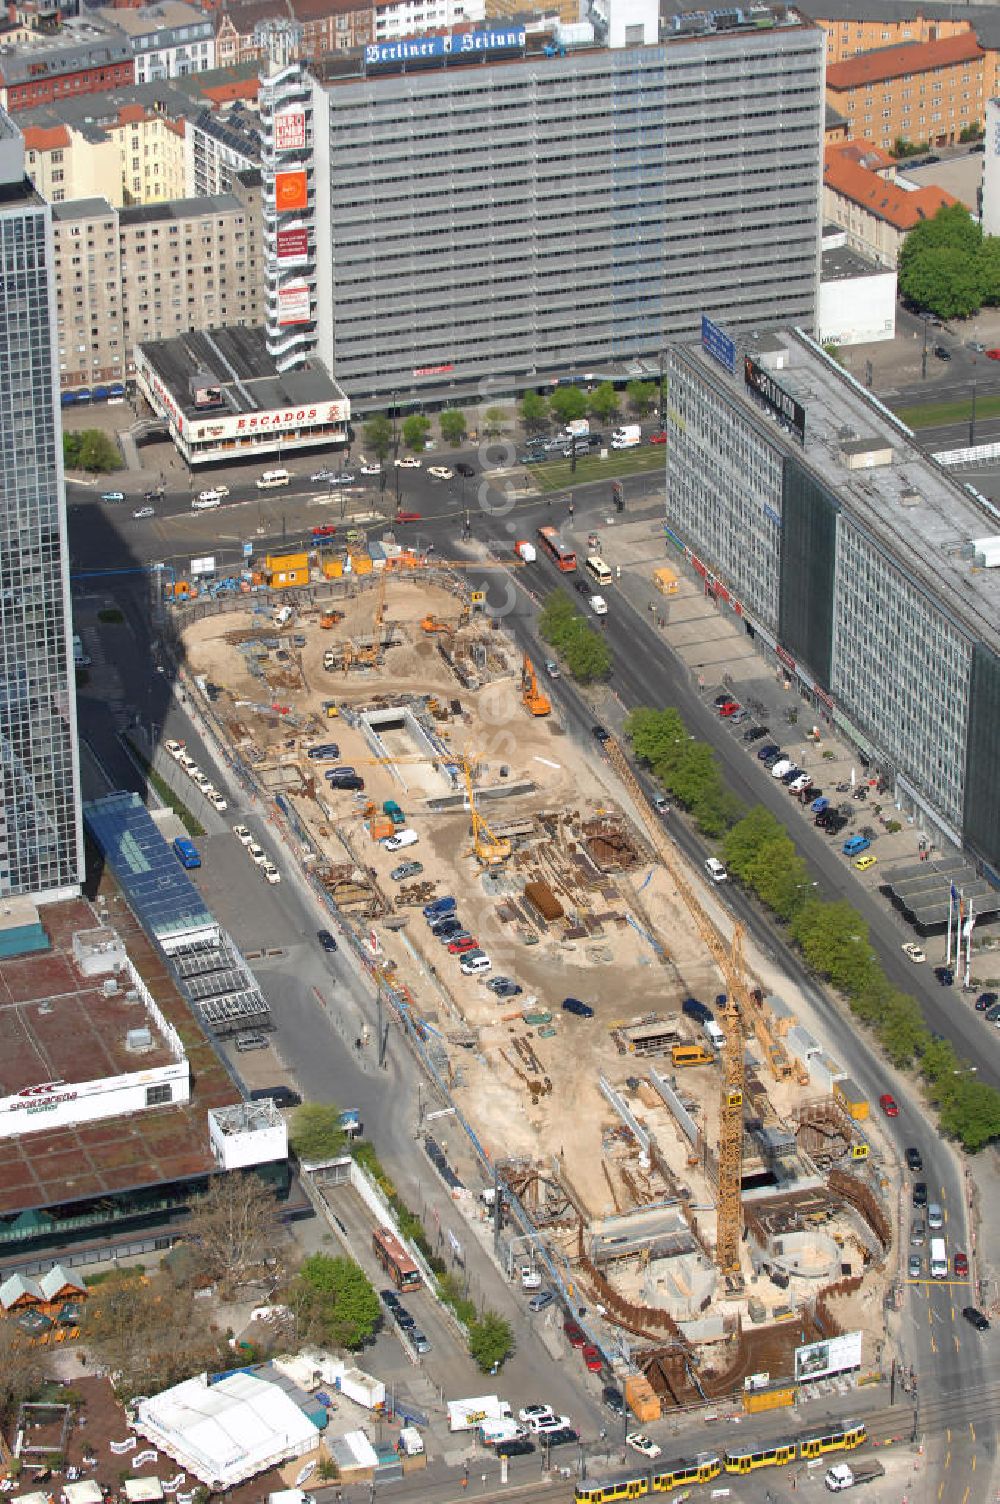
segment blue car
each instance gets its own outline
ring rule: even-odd
[[[812,801],[810,808],[814,814],[820,814],[826,811],[830,805],[829,799],[825,797],[819,797]]]

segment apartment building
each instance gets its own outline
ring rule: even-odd
[[[103,131],[86,128],[80,130],[67,125],[36,126],[24,123],[24,131],[26,172],[38,191],[47,202],[55,204],[76,198],[107,197],[114,205],[123,203],[123,185],[119,145]]]
[[[851,141],[826,147],[824,163],[824,217],[844,230],[849,248],[873,259],[882,267],[895,268],[907,233],[924,220],[933,218],[940,208],[959,202],[949,192],[932,185],[917,189],[905,187],[896,182],[896,162],[871,141]]]
[[[62,391],[77,391],[124,382],[134,374],[133,345],[219,325],[252,326],[261,321],[260,174],[253,172],[235,175],[232,193],[118,210],[102,198],[63,203],[53,208],[60,378]]]
[[[863,54],[827,67],[827,102],[846,119],[850,137],[868,137],[887,150],[900,140],[941,145],[957,143],[963,131],[983,128],[988,93],[986,55],[972,32],[935,41],[906,43]]]
[[[440,29],[456,30],[467,24],[474,24],[485,20],[487,13],[486,0],[392,0],[392,3],[378,3],[375,7],[375,38],[379,41],[411,36]]]
[[[741,12],[677,12],[662,19],[652,4],[620,48],[573,44],[579,33],[536,35],[516,25],[373,45],[361,59],[331,59],[311,67],[311,97],[305,106],[287,102],[297,130],[283,133],[270,162],[265,151],[265,214],[274,209],[268,276],[274,293],[268,345],[274,355],[314,349],[357,405],[382,402],[393,393],[416,400],[468,400],[489,377],[503,393],[657,360],[666,340],[699,327],[703,312],[757,328],[788,321],[813,328],[817,301],[823,124],[823,34],[796,10],[780,7],[749,19]]]
[[[889,782],[896,805],[933,834],[966,849],[996,874],[1000,867],[1000,531],[996,509],[914,444],[908,430],[813,342],[791,331],[668,348],[666,532],[720,606],[753,635],[758,649],[794,680],[817,722],[832,722]]]
[[[852,59],[860,54],[908,43],[934,42],[968,34],[975,35],[986,54],[986,81],[988,94],[995,92],[1000,81],[1000,13],[989,4],[959,8],[945,0],[864,0],[817,0],[811,15],[827,35],[827,67]]]
[[[137,83],[161,81],[213,69],[215,65],[215,27],[212,19],[201,10],[180,0],[156,0],[156,3],[143,5],[140,9],[108,10],[99,13],[127,36],[135,59]]]
[[[125,204],[146,205],[172,201],[184,195],[186,121],[167,117],[141,104],[129,104],[120,110],[115,121],[106,127],[108,135],[118,146]]]
[[[370,0],[245,0],[219,12],[216,36],[216,57],[218,66],[232,66],[251,61],[283,66],[289,62],[307,58],[320,58],[330,53],[362,47],[373,41],[375,36],[375,8]]]
[[[55,36],[41,35],[0,57],[0,107],[17,114],[34,107],[102,93],[135,82],[135,62],[129,42],[120,33],[89,23],[66,23]]]
[[[237,174],[259,167],[261,158],[260,124],[258,115],[238,103],[226,110],[215,112],[207,109],[186,123],[185,144],[185,196],[231,192],[233,179]]]

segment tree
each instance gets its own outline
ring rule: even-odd
[[[567,665],[573,677],[582,683],[589,683],[607,676],[611,667],[611,653],[604,636],[578,618],[579,624],[569,637],[564,649]]]
[[[510,1324],[495,1312],[484,1310],[469,1329],[469,1351],[481,1372],[488,1373],[500,1366],[513,1351],[513,1334]]]
[[[580,619],[571,599],[565,591],[559,590],[551,595],[539,615],[539,631],[543,639],[557,646],[566,641],[573,628],[573,623]]]
[[[408,448],[414,451],[424,451],[431,426],[430,420],[422,414],[411,414],[402,421],[402,434],[404,442]]]
[[[632,741],[636,757],[657,771],[665,760],[674,758],[676,746],[688,739],[688,732],[678,711],[673,707],[657,710],[643,707],[633,711],[626,719],[624,727],[625,733]]]
[[[543,425],[548,415],[548,403],[545,398],[531,388],[523,396],[521,404],[521,415],[526,427],[536,429]]]
[[[919,306],[943,318],[966,317],[982,305],[989,290],[990,274],[995,263],[992,254],[984,257],[982,230],[962,204],[943,206],[932,219],[923,221],[910,231],[900,252],[898,277],[901,294]]]
[[[558,386],[549,400],[550,411],[561,424],[565,425],[583,418],[587,410],[587,403],[585,395],[581,389],[575,386]]]
[[[613,385],[609,380],[599,384],[590,396],[590,410],[596,417],[605,422],[610,421],[618,412],[618,396]]]
[[[94,473],[107,473],[123,468],[123,461],[117,446],[109,436],[99,429],[87,429],[71,434],[63,434],[64,462],[68,468],[79,469]]]
[[[89,1357],[108,1372],[121,1376],[116,1385],[126,1397],[157,1392],[200,1370],[213,1370],[232,1361],[222,1334],[206,1321],[205,1307],[195,1303],[191,1286],[178,1288],[162,1274],[148,1278],[135,1270],[120,1270],[92,1290],[85,1305],[80,1332]]]
[[[916,1001],[906,994],[896,991],[890,999],[881,1019],[879,1027],[880,1040],[892,1064],[899,1068],[911,1065],[924,1046],[931,1041]]]
[[[852,997],[862,993],[871,980],[875,965],[870,946],[868,926],[847,901],[827,902],[814,898],[807,900],[792,922],[791,931],[793,938],[798,942],[809,965]]]
[[[483,417],[483,424],[484,432],[489,436],[497,436],[503,434],[506,430],[506,426],[509,420],[509,413],[503,407],[491,406],[485,410]]]
[[[963,1075],[941,1107],[940,1116],[941,1127],[946,1134],[959,1140],[967,1152],[976,1153],[1000,1136],[1000,1092],[968,1075]]]
[[[345,1152],[346,1136],[341,1124],[341,1110],[333,1104],[304,1103],[294,1111],[288,1140],[299,1160],[317,1163],[337,1158]]]
[[[14,1418],[17,1407],[22,1401],[29,1399],[39,1390],[45,1375],[45,1369],[40,1352],[23,1342],[23,1335],[12,1320],[0,1321],[0,1426],[4,1427]]]
[[[392,447],[392,426],[388,417],[382,414],[376,414],[366,421],[364,425],[364,439],[366,445],[382,463],[386,459]]]
[[[315,1254],[304,1260],[288,1291],[288,1302],[294,1314],[299,1337],[353,1349],[360,1347],[373,1333],[380,1316],[380,1303],[374,1288],[359,1265],[349,1258]]]
[[[728,833],[723,844],[723,854],[727,867],[742,880],[749,882],[751,873],[760,854],[768,845],[785,832],[780,820],[763,806],[758,805],[752,808]]]
[[[252,1172],[231,1173],[213,1178],[206,1192],[193,1201],[185,1235],[198,1252],[200,1266],[208,1279],[229,1288],[245,1284],[273,1267],[278,1224],[275,1192]]]
[[[467,424],[465,414],[458,409],[447,409],[440,414],[439,425],[443,439],[450,444],[457,447],[463,440],[467,432]]]
[[[627,383],[626,390],[627,399],[632,410],[637,416],[645,416],[649,411],[657,394],[657,388],[654,383],[634,380]]]

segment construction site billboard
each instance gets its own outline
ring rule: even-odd
[[[849,1332],[827,1340],[798,1347],[795,1351],[795,1380],[799,1383],[809,1382],[831,1375],[854,1370],[860,1368],[862,1359],[862,1332]]]

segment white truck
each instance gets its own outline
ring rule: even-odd
[[[590,433],[590,427],[589,420],[584,419],[570,421],[565,427],[563,431],[564,435],[568,438],[588,437]]]
[[[418,1429],[412,1426],[405,1426],[401,1428],[399,1439],[399,1445],[404,1455],[410,1457],[422,1455],[425,1450],[423,1439]]]
[[[482,1442],[487,1445],[495,1445],[502,1442],[520,1439],[526,1435],[525,1429],[515,1419],[501,1418],[490,1418],[479,1423],[478,1430]]]
[[[639,424],[625,425],[615,430],[612,436],[612,448],[618,450],[626,449],[640,445],[642,441],[641,428]]]
[[[884,1467],[876,1460],[836,1464],[825,1473],[824,1482],[828,1491],[835,1492],[842,1491],[871,1482],[884,1476]]]
[[[534,563],[537,558],[537,552],[535,546],[530,542],[526,540],[517,540],[514,546],[514,553],[518,557],[525,563]]]
[[[949,1266],[945,1240],[939,1237],[930,1239],[930,1271],[932,1278],[941,1279],[947,1278],[949,1271]]]
[[[596,616],[605,616],[609,613],[605,598],[601,594],[596,594],[589,597],[589,605]]]
[[[488,1420],[511,1420],[512,1414],[510,1404],[496,1395],[488,1395],[447,1402],[449,1426],[451,1431],[471,1430]]]

